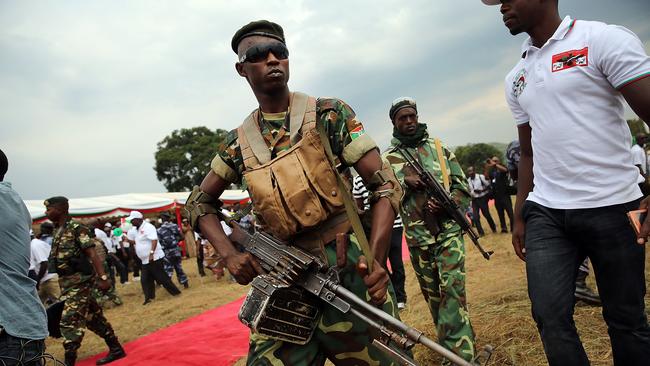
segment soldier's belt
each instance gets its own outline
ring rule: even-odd
[[[347,233],[351,230],[351,225],[346,213],[344,211],[337,214],[320,224],[306,231],[297,234],[292,240],[292,244],[305,250],[313,254],[318,254],[321,259],[324,259],[324,246],[329,243],[335,240],[338,233]]]

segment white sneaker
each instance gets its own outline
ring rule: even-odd
[[[137,281],[138,280],[140,280],[140,277],[138,276],[132,278]]]
[[[398,302],[397,305],[398,310],[402,310],[404,309],[406,304],[403,302]]]

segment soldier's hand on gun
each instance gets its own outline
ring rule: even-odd
[[[227,269],[239,284],[245,285],[251,282],[257,275],[264,274],[265,272],[257,260],[249,253],[243,253],[237,252],[224,258]]]
[[[431,214],[436,215],[440,213],[443,209],[443,208],[437,200],[433,198],[429,198],[429,199],[425,204],[423,209]]]
[[[368,264],[365,256],[360,256],[357,265],[357,271],[362,278],[365,284],[368,288],[368,291],[371,298],[371,303],[375,305],[381,305],[386,301],[388,293],[387,290],[388,289],[389,277],[385,269],[376,261],[374,261],[373,269],[373,273],[368,273]]]
[[[406,175],[404,179],[406,184],[411,188],[417,190],[421,190],[425,189],[425,185],[418,175]]]
[[[642,224],[637,237],[637,243],[641,245],[645,244],[648,240],[648,236],[650,236],[650,215],[646,215],[645,219]],[[646,197],[640,202],[639,209],[641,210],[643,209],[650,210],[650,197]]]

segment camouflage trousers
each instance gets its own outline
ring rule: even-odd
[[[84,336],[84,328],[87,328],[106,340],[110,340],[116,337],[110,324],[104,316],[102,309],[92,294],[93,286],[91,282],[87,282],[65,289],[60,299],[65,301],[64,307],[60,324],[61,333],[64,339],[63,344],[66,353],[71,353],[75,354],[81,343]]]
[[[426,300],[436,328],[439,341],[443,346],[468,361],[472,360],[475,354],[475,335],[471,325],[467,308],[465,288],[465,251],[462,235],[448,237],[439,243],[434,243],[427,245],[409,247],[411,260],[423,295]]]
[[[256,334],[251,333],[247,365],[264,366],[278,365],[293,366],[301,366],[324,365],[326,358],[336,365],[353,365],[358,366],[381,365],[395,365],[390,359],[372,345],[371,331],[367,325],[352,315],[347,315],[324,303],[321,318],[312,338],[307,344],[301,345],[275,340]],[[356,273],[355,266],[361,253],[355,238],[351,235],[347,255],[347,265],[340,273],[341,284],[361,298],[370,300],[367,289],[361,277]],[[382,309],[387,313],[398,318],[392,286],[389,286],[389,296]],[[336,265],[336,246],[331,243],[325,247],[327,259],[330,265]]]
[[[174,252],[170,254],[165,253],[165,257],[163,263],[164,270],[171,280],[172,277],[173,279],[174,271],[176,272],[177,278],[180,284],[184,284],[188,282],[188,279],[182,267],[182,258],[179,252]]]

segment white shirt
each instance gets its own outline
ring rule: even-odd
[[[47,263],[43,264],[46,268],[51,249],[50,245],[49,245],[44,241],[35,238],[31,240],[30,245],[30,265],[29,269],[34,271],[38,274],[42,261]],[[45,274],[39,283],[43,283],[48,280],[56,276],[56,273],[48,273],[47,270]]]
[[[641,167],[643,174],[646,174],[647,170],[647,157],[646,153],[643,148],[638,145],[639,144],[634,144],[631,149],[633,165],[637,165]]]
[[[628,84],[650,75],[650,61],[640,40],[630,31],[622,27],[598,22],[574,20],[567,16],[547,43],[540,48],[534,47],[529,37],[523,44],[522,57],[505,79],[506,98],[517,125],[529,123],[532,131],[534,188],[527,198],[546,207],[561,209],[592,208],[629,202],[642,196],[637,184],[642,179],[636,167],[632,165],[630,133],[624,118],[624,99],[619,90]]]
[[[116,252],[111,248],[113,248],[113,244],[112,242],[104,231],[98,228],[95,228],[94,231],[96,237],[102,241],[108,253],[112,253]]]
[[[149,263],[149,257],[153,240],[158,240],[156,229],[153,225],[147,222],[143,222],[135,232],[135,247],[136,253],[143,265]],[[153,260],[155,261],[164,257],[164,253],[160,244],[157,244],[153,254]]]
[[[222,228],[225,234],[229,237],[232,233],[232,228],[225,223],[225,221],[220,221]]]
[[[490,185],[486,178],[485,178],[483,174],[475,174],[473,179],[469,176],[467,177],[469,185],[470,190],[470,194],[472,198],[479,198],[484,196],[489,193],[488,189]]]

